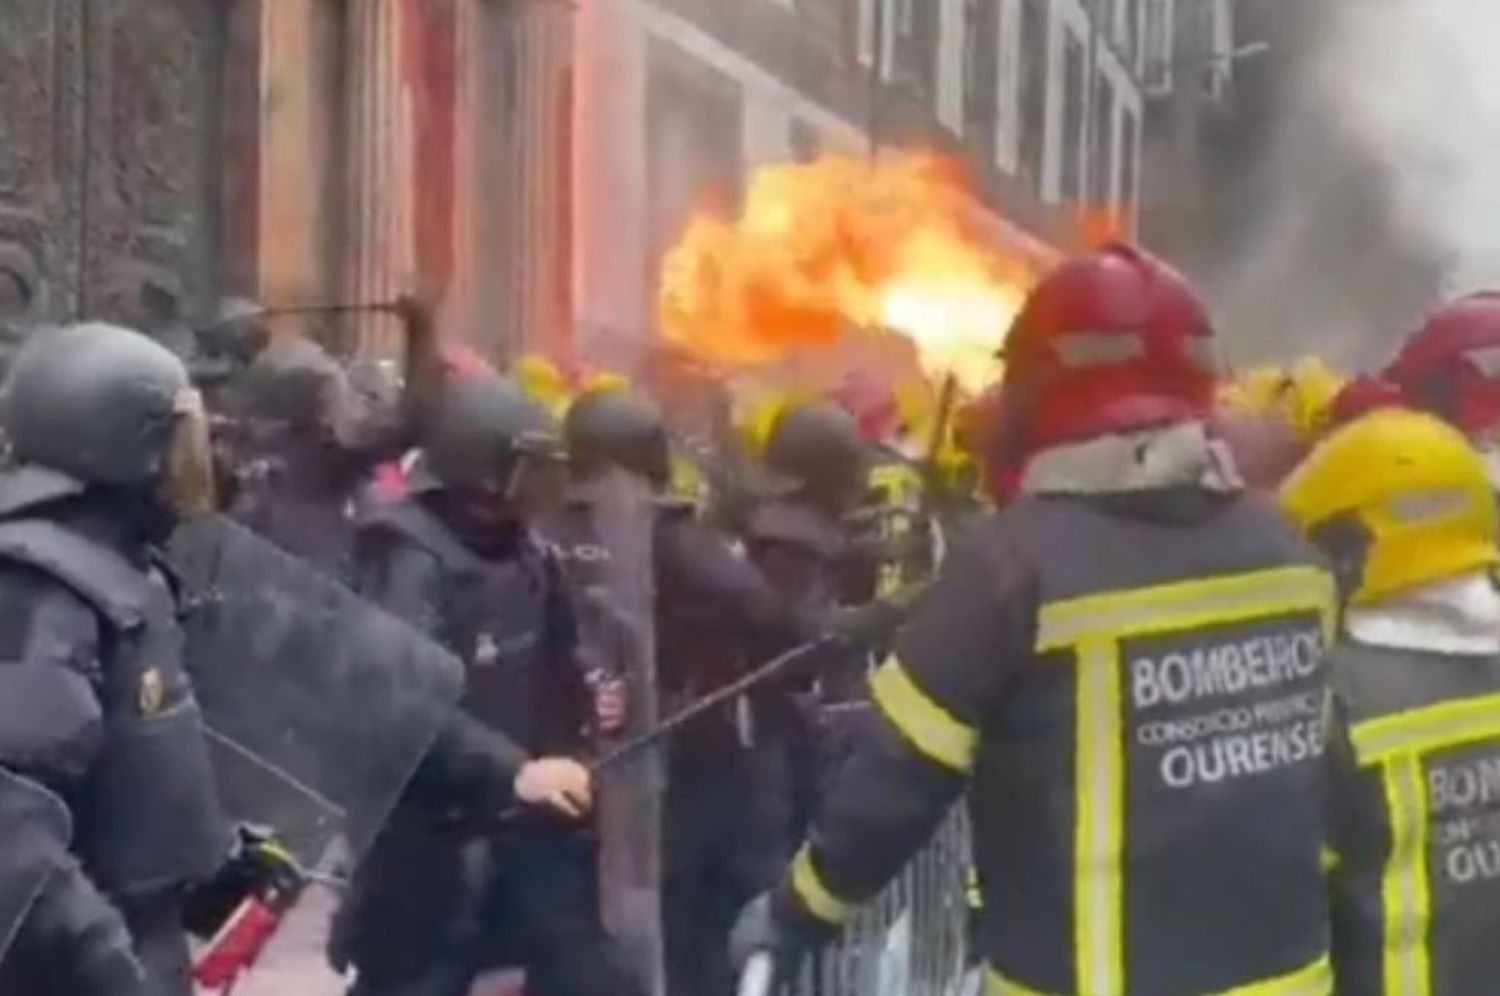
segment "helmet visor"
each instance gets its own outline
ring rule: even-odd
[[[215,510],[215,486],[212,451],[208,421],[200,392],[191,388],[183,388],[174,399],[172,435],[163,474],[159,483],[163,503],[182,519],[207,514]]]

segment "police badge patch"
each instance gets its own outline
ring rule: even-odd
[[[142,715],[151,716],[159,712],[162,708],[165,695],[164,681],[160,669],[151,666],[142,673],[138,688],[138,706]]]
[[[492,634],[485,632],[480,632],[476,638],[474,652],[472,658],[474,665],[484,667],[492,667],[499,663],[500,649]]]

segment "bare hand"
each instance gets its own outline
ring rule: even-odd
[[[547,757],[527,762],[522,766],[514,781],[515,798],[526,804],[548,808],[571,818],[583,818],[592,809],[592,775],[588,769],[573,759],[562,757]]]

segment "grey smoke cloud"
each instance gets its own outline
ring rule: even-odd
[[[1260,85],[1267,117],[1255,143],[1233,167],[1241,176],[1238,220],[1204,274],[1232,355],[1241,362],[1282,360],[1312,352],[1349,369],[1379,367],[1439,296],[1439,272],[1446,272],[1453,288],[1467,289],[1500,268],[1488,266],[1500,211],[1490,178],[1500,177],[1500,114],[1500,67],[1486,59],[1486,48],[1500,41],[1500,0],[1237,0],[1253,37],[1267,37],[1273,51],[1261,65]]]
[[[1500,285],[1500,57],[1500,4],[1493,0],[1389,0],[1350,2],[1338,3],[1315,80],[1330,102],[1334,118],[1385,170],[1397,224],[1405,237],[1429,247],[1440,258],[1448,291]]]

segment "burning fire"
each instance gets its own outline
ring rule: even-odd
[[[933,156],[903,153],[872,162],[848,156],[829,156],[809,164],[774,164],[752,175],[739,216],[731,219],[705,211],[693,216],[662,262],[658,304],[660,325],[669,340],[707,362],[736,367],[772,363],[798,345],[832,344],[851,328],[888,329],[912,341],[929,376],[954,375],[967,390],[978,391],[997,374],[994,353],[1038,274],[1031,259],[982,239],[972,228],[973,202],[958,174]]]

